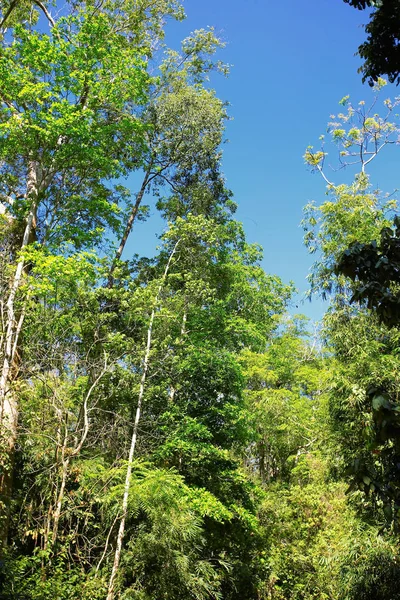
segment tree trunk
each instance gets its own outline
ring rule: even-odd
[[[0,522],[0,540],[3,546],[7,543],[9,511],[12,487],[12,477],[14,450],[17,436],[18,412],[18,401],[16,395],[11,386],[13,377],[14,363],[17,356],[17,349],[22,323],[21,318],[17,316],[16,305],[17,294],[22,282],[25,264],[24,258],[19,257],[14,276],[11,282],[6,308],[6,317],[4,341],[2,351],[2,360],[0,382],[0,405],[1,409],[0,422],[0,442],[4,449],[4,462],[2,466],[3,471],[0,480],[0,496],[2,500],[2,518]],[[38,191],[37,174],[38,168],[37,163],[31,162],[28,169],[27,198],[31,202],[20,249],[22,250],[31,243],[36,224],[36,218]]]
[[[61,461],[62,473],[60,487],[57,494],[55,508],[53,518],[53,525],[52,530],[51,545],[54,546],[57,540],[58,534],[58,527],[60,518],[68,472],[70,460],[68,456],[66,456],[67,452],[68,444],[68,430],[67,423],[65,423],[65,430],[63,444],[61,450]],[[49,526],[50,529],[50,523]]]
[[[107,600],[113,600],[115,593],[115,582],[118,572],[124,536],[132,474],[132,463],[135,451],[136,443],[146,381],[149,364],[149,360],[152,340],[152,332],[155,315],[160,295],[165,283],[172,260],[178,246],[180,240],[177,241],[170,255],[160,284],[155,298],[149,322],[147,333],[147,340],[143,362],[143,370],[140,385],[135,418],[130,447],[123,495],[120,525],[118,533],[113,566],[108,587]]]
[[[114,277],[113,277],[117,264],[120,259],[130,234],[134,223],[138,213],[139,208],[146,190],[148,184],[152,178],[150,175],[151,171],[151,165],[149,165],[144,178],[140,189],[136,196],[136,200],[127,223],[119,246],[116,252],[108,277],[107,287],[112,288],[114,283]]]
[[[59,523],[64,496],[65,488],[68,472],[69,464],[70,462],[68,458],[62,462],[62,475],[60,488],[57,499],[56,508],[54,515],[53,522],[53,530],[52,535],[51,542],[53,546],[55,545],[58,537],[58,531]]]
[[[61,482],[56,501],[53,519],[52,537],[51,540],[52,545],[54,548],[58,538],[59,525],[65,493],[65,489],[70,465],[72,460],[79,454],[83,447],[89,432],[88,404],[91,396],[95,388],[108,369],[107,358],[105,357],[104,367],[100,373],[93,382],[86,393],[82,407],[82,416],[83,424],[81,436],[79,441],[73,449],[68,448],[68,431],[66,423],[63,444],[61,450]]]

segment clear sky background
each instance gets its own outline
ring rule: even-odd
[[[224,145],[223,169],[227,182],[239,207],[236,216],[244,225],[248,240],[263,245],[265,255],[263,266],[267,272],[279,275],[286,282],[293,280],[300,293],[292,312],[301,312],[316,320],[320,319],[326,307],[320,300],[301,303],[301,298],[307,288],[306,278],[313,260],[302,244],[303,232],[300,226],[303,206],[311,199],[321,203],[325,198],[325,185],[321,178],[308,172],[302,158],[307,144],[318,146],[318,137],[325,132],[329,115],[338,112],[338,101],[348,93],[355,103],[373,98],[368,84],[363,84],[357,70],[361,61],[355,54],[358,46],[366,37],[361,25],[369,20],[366,11],[358,11],[339,0],[185,0],[184,5],[188,17],[183,23],[170,23],[167,28],[167,43],[174,47],[193,30],[212,25],[227,44],[220,57],[232,66],[229,78],[217,77],[212,82],[218,96],[230,103],[229,113],[233,120],[228,123],[226,135],[230,142]],[[391,192],[400,185],[398,148],[377,159],[371,181],[383,190]],[[155,232],[161,223],[154,214],[147,224],[137,224],[127,251],[151,254],[157,242]],[[386,86],[384,97],[399,95],[400,90],[393,86]],[[335,181],[347,180],[349,175],[342,171],[335,174]]]

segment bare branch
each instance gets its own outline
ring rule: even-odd
[[[55,22],[52,17],[48,11],[46,7],[41,1],[42,0],[34,0],[34,4],[36,4],[42,11],[48,20],[51,26],[53,27],[55,26]]]

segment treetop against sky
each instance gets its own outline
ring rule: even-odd
[[[239,1],[185,0],[187,19],[178,23],[171,21],[167,26],[166,44],[177,48],[182,39],[199,27],[212,26],[227,44],[218,56],[231,65],[229,78],[213,74],[211,84],[220,98],[229,102],[228,112],[231,118],[227,124],[223,163],[224,174],[238,204],[237,218],[243,222],[249,241],[262,244],[265,255],[263,266],[269,272],[276,273],[286,281],[293,280],[300,292],[299,301],[307,288],[306,277],[313,261],[303,245],[303,232],[300,226],[303,206],[313,200],[318,203],[325,200],[325,183],[316,175],[310,174],[303,162],[304,149],[309,145],[318,145],[319,135],[324,134],[330,114],[340,112],[338,103],[343,96],[349,95],[354,103],[364,99],[367,103],[373,97],[370,87],[362,82],[357,70],[362,60],[354,54],[366,37],[362,25],[368,21],[368,12],[355,10],[340,0],[317,0],[274,2],[255,0]],[[396,148],[378,158],[371,171],[371,183],[390,194],[398,185]],[[157,242],[155,234],[161,223],[154,213],[154,218],[139,226],[126,251],[152,253]],[[315,297],[311,303],[299,304],[294,310],[304,312],[315,320],[321,317],[326,307]],[[354,172],[343,170],[334,177],[349,182]],[[399,90],[388,84],[383,95],[394,97]]]

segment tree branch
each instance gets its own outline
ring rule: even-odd
[[[42,0],[34,0],[34,4],[36,4],[42,11],[48,20],[52,27],[56,26],[55,25],[55,22],[52,17],[48,11],[46,7],[41,1]]]
[[[18,2],[18,0],[13,0],[7,10],[0,24],[0,29],[2,29],[10,15],[16,6]]]

